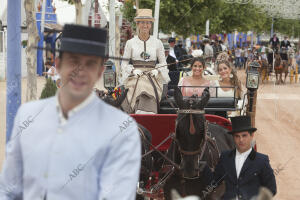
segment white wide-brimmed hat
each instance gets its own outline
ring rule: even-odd
[[[137,12],[137,17],[136,15],[135,20],[136,22],[141,21],[152,21],[153,23],[154,19],[152,16],[152,10],[150,9],[138,9]]]

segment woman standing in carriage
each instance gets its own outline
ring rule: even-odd
[[[139,9],[137,12],[137,16],[135,19],[139,31],[137,36],[127,41],[124,53],[123,58],[131,59],[131,63],[127,61],[122,61],[121,70],[122,76],[119,83],[126,85],[124,87],[129,89],[126,99],[122,105],[123,109],[128,113],[147,114],[151,114],[158,113],[159,104],[161,97],[163,85],[164,84],[169,82],[168,70],[163,46],[162,42],[158,39],[150,35],[150,31],[154,20],[152,16],[152,10],[148,9]]]

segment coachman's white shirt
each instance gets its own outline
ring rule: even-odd
[[[237,149],[236,151],[235,162],[237,177],[238,178],[240,174],[242,167],[247,158],[251,152],[252,150],[252,148],[250,148],[250,149],[243,153],[240,153]]]
[[[68,119],[64,118],[60,109],[57,96],[43,100],[23,104],[19,109],[15,119],[12,137],[7,145],[5,162],[0,177],[0,200],[11,200],[19,198],[25,200],[108,200],[134,200],[140,167],[141,151],[140,139],[136,123],[130,116],[105,103],[92,93],[85,101],[68,113]]]
[[[243,153],[240,153],[236,148],[235,164],[237,176],[238,179],[242,168],[244,164],[244,163],[248,157],[252,150],[252,148],[250,148],[250,149]],[[236,197],[236,200],[238,200],[238,197]]]

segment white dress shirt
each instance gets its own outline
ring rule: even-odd
[[[235,163],[236,169],[237,177],[238,179],[242,168],[244,164],[244,163],[251,152],[252,150],[252,148],[250,148],[250,149],[243,153],[241,153],[236,149]],[[238,200],[238,196],[236,196],[236,200]]]
[[[236,49],[235,52],[235,57],[241,57],[241,50],[240,49]]]
[[[250,148],[250,149],[243,153],[240,153],[236,148],[235,164],[236,167],[237,179],[239,176],[244,163],[251,152],[252,150],[252,148]]]
[[[175,52],[173,47],[170,47],[169,54],[171,56],[176,59],[177,62],[177,56],[176,58]]]
[[[63,118],[56,96],[46,99],[23,104],[19,109],[15,119],[12,136],[6,148],[6,159],[0,177],[0,200],[12,200],[18,198],[25,200],[104,200],[115,200],[119,199],[130,200],[135,199],[137,181],[139,176],[141,153],[140,137],[138,132],[136,123],[130,116],[103,102],[92,93],[85,101],[69,112],[67,119]]]
[[[209,57],[213,57],[214,54],[212,46],[209,44],[205,44],[204,53],[205,56]]]

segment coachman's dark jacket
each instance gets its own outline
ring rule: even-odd
[[[272,39],[271,37],[269,43],[270,43],[273,49],[280,45],[280,42],[277,36],[275,39],[275,42],[273,36]]]
[[[283,41],[281,41],[281,46],[280,44],[281,49],[283,47],[287,48],[292,46],[291,45],[289,41],[287,39],[286,43],[283,39]]]
[[[176,59],[173,57],[169,55],[168,55],[166,59],[167,64],[176,63]],[[169,71],[177,71],[177,67],[176,64],[173,64],[168,66]]]
[[[257,195],[259,191],[259,188],[263,186],[267,188],[275,195],[277,191],[276,182],[273,170],[270,165],[268,156],[257,152],[253,149],[244,163],[240,173],[239,178],[237,178],[235,163],[235,159],[236,149],[222,153],[219,161],[213,174],[208,167],[205,168],[204,173],[206,177],[209,181],[208,184],[216,183],[220,183],[225,179],[226,189],[224,196],[223,194],[222,200],[229,200],[236,199],[237,196],[239,200],[250,200],[252,197]]]

